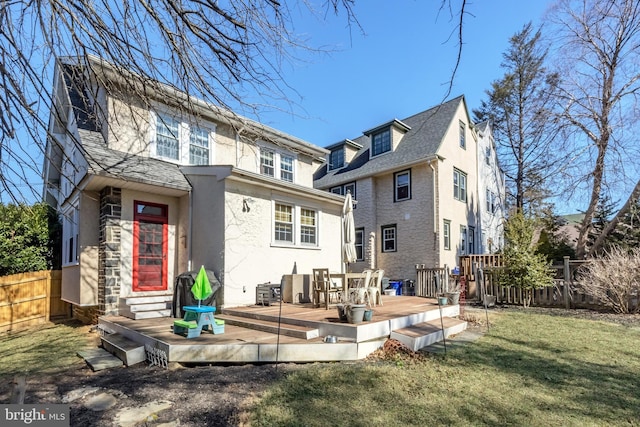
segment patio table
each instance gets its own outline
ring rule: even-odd
[[[215,325],[214,312],[216,311],[216,307],[210,306],[182,306],[185,313],[183,318],[184,322],[191,322],[195,321],[197,325],[194,332],[188,331],[188,338],[199,336],[202,330],[211,331],[211,333],[215,333]],[[178,328],[178,332],[182,332],[182,329]],[[176,329],[174,325],[174,333]]]

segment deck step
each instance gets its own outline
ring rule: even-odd
[[[415,351],[443,340],[443,333],[442,324],[444,324],[444,337],[460,333],[467,328],[467,322],[458,319],[447,317],[443,317],[442,322],[438,319],[413,325],[408,327],[392,331],[390,335],[390,339],[396,339],[411,349]]]
[[[319,330],[315,328],[282,323],[279,325],[277,321],[271,321],[227,314],[220,314],[215,316],[218,319],[225,320],[225,324],[228,325],[238,326],[249,329],[283,335],[308,340],[319,337]]]
[[[144,346],[129,339],[118,333],[105,335],[101,339],[103,348],[120,359],[128,366],[130,366],[145,361],[146,357]]]

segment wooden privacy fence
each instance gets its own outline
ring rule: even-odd
[[[23,273],[0,277],[0,332],[5,332],[25,329],[34,325],[42,324],[54,319],[69,318],[71,314],[71,305],[61,300],[61,270],[45,271]]]

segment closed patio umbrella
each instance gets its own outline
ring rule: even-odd
[[[343,261],[348,264],[357,261],[357,254],[355,246],[355,241],[356,237],[355,232],[355,227],[353,215],[353,206],[351,193],[347,191],[343,207],[343,235],[344,239],[343,246]]]

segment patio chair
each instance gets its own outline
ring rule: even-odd
[[[350,302],[358,304],[365,303],[367,299],[368,295],[367,288],[368,290],[370,279],[371,281],[372,270],[364,270],[365,277],[362,279],[358,279],[358,284],[357,282],[356,287],[352,287],[348,289],[348,294]]]
[[[377,270],[375,273],[376,277],[370,280],[370,283],[368,284],[367,291],[369,303],[372,306],[377,305],[383,305],[381,295],[381,289],[382,279],[384,274],[384,270]]]
[[[320,269],[313,269],[313,279],[314,301],[314,306],[319,308],[321,297],[324,299],[325,308],[328,310],[332,295],[338,302],[341,298],[342,293],[340,289],[332,284],[328,268],[322,268]]]

